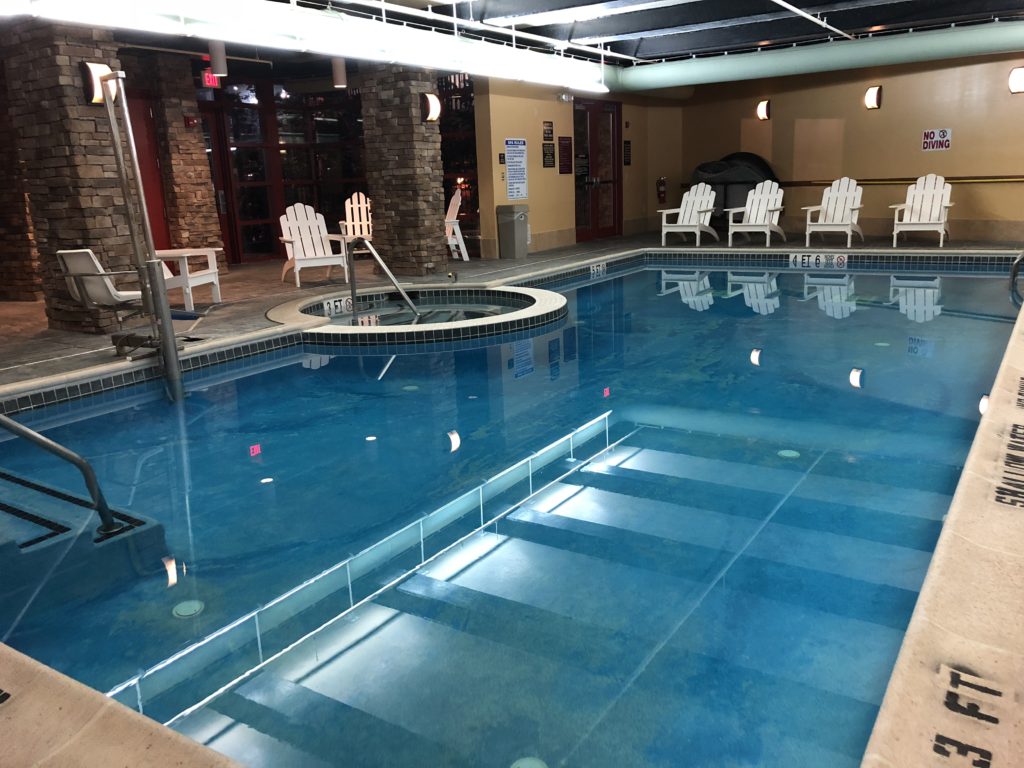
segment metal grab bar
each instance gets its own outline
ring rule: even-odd
[[[412,311],[417,319],[422,316],[413,302],[400,285],[385,263],[373,247],[370,241],[363,237],[355,237],[348,246],[359,240],[376,261],[384,273]],[[357,297],[356,274],[353,250],[350,246],[347,250],[348,254],[350,283],[353,319],[353,324],[358,323],[357,310]]]
[[[1014,259],[1010,272],[1009,289],[1010,299],[1015,307],[1020,308],[1024,300],[1017,289],[1017,282],[1019,273],[1021,266],[1024,261],[1024,252]]]
[[[33,443],[44,450],[74,465],[81,472],[95,508],[101,519],[101,525],[97,527],[97,533],[105,536],[114,535],[127,527],[124,523],[117,521],[114,517],[99,486],[95,473],[88,461],[78,454],[35,431],[15,421],[0,413],[0,427]]]

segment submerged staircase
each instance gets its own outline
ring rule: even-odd
[[[893,456],[824,448],[807,449],[762,438],[640,427],[590,462],[562,461],[557,479],[481,531],[375,595],[393,574],[386,568],[367,573],[369,601],[274,656],[261,647],[261,664],[213,694],[169,721],[176,730],[244,762],[263,765],[511,766],[519,758],[538,757],[549,766],[857,766],[861,757],[961,467],[931,457]],[[126,687],[117,695],[130,704],[134,692]]]

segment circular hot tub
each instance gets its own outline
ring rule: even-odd
[[[398,291],[381,289],[359,292],[354,307],[351,294],[344,290],[288,302],[269,311],[266,316],[274,322],[305,325],[303,336],[305,342],[332,346],[384,346],[389,348],[426,345],[462,345],[479,340],[491,344],[498,335],[525,339],[564,321],[567,314],[567,302],[563,295],[542,289],[518,287],[424,286],[405,290],[417,309],[414,313]]]

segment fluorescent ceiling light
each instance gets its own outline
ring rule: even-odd
[[[15,0],[12,11],[7,6],[0,14],[25,13],[55,21],[160,34],[187,36],[260,47],[411,65],[483,76],[524,81],[588,92],[607,93],[603,80],[603,64],[407,27],[336,12],[298,7],[288,4],[242,0],[109,0],[99,3],[82,3],[77,0]]]
[[[699,0],[609,0],[611,1],[556,10],[533,13],[513,14],[482,18],[486,23],[498,26],[525,26],[530,27],[569,24],[588,21],[630,13],[660,9],[692,3]]]

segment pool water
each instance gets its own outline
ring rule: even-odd
[[[264,372],[233,371],[191,383],[185,404],[171,407],[154,391],[27,414],[23,420],[93,460],[111,505],[161,521],[178,570],[175,587],[162,569],[66,603],[39,574],[39,592],[0,626],[6,643],[104,690],[454,497],[605,410],[612,410],[621,444],[543,491],[499,523],[184,718],[174,727],[247,763],[272,764],[421,765],[507,765],[533,755],[553,766],[857,766],[977,423],[977,404],[994,377],[1015,316],[1001,281],[944,278],[941,311],[918,323],[889,300],[889,276],[857,275],[857,308],[838,319],[802,297],[802,275],[780,275],[781,302],[764,315],[726,290],[724,273],[711,274],[714,300],[701,312],[675,294],[659,295],[659,273],[647,271],[569,290],[569,321],[534,338],[479,349],[399,356],[381,378],[388,356],[328,356],[321,350],[287,350],[252,364]],[[0,467],[73,490],[81,487],[73,473],[8,441],[0,443]],[[185,600],[201,600],[203,611],[183,620],[172,613]],[[862,389],[850,387],[850,369],[863,369]]]

